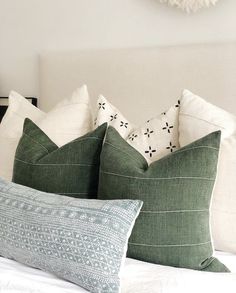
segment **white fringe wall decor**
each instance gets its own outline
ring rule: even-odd
[[[168,5],[177,7],[187,12],[187,13],[194,12],[195,12],[201,8],[208,7],[212,6],[210,5],[214,5],[219,1],[217,0],[160,0],[160,2],[165,3],[169,4]]]

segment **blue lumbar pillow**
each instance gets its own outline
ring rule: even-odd
[[[142,206],[142,201],[136,200],[111,200],[107,201],[71,198],[64,196],[42,192],[33,189],[0,179],[0,255],[42,270],[53,273],[60,277],[77,284],[92,292],[120,292],[120,281],[119,274],[126,255],[127,245],[132,228]]]

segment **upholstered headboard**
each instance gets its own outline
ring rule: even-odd
[[[236,43],[234,44],[195,45],[178,47],[146,48],[103,50],[93,50],[62,52],[46,52],[40,56],[40,107],[44,110],[48,110],[58,101],[64,97],[71,95],[72,91],[79,86],[86,83],[94,104],[98,94],[102,93],[130,119],[136,123],[156,115],[170,106],[180,95],[182,89],[187,88],[204,97],[208,100],[236,114]]]

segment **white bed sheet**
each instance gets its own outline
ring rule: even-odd
[[[216,253],[217,257],[227,265],[235,273],[211,273],[175,268],[147,263],[127,258],[122,274],[122,293],[200,293],[210,292],[219,293],[225,292],[229,293],[236,293],[236,255],[221,253]],[[82,293],[87,291],[69,282],[59,279],[53,275],[37,270],[7,259],[0,257],[0,293],[17,293],[21,292],[28,293]]]
[[[236,254],[229,253],[225,252],[215,251],[214,256],[216,257],[229,268],[231,272],[236,274]]]

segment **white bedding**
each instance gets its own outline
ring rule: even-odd
[[[233,273],[211,273],[182,269],[174,268],[147,263],[127,258],[122,274],[122,293],[190,293],[209,292],[220,293],[224,292],[231,293],[236,293],[236,255],[221,253],[216,253],[217,257],[227,265]],[[5,259],[0,257],[0,293],[15,293],[19,292],[30,293],[82,293],[87,291],[71,283],[59,279],[53,275],[23,265],[11,260]]]

